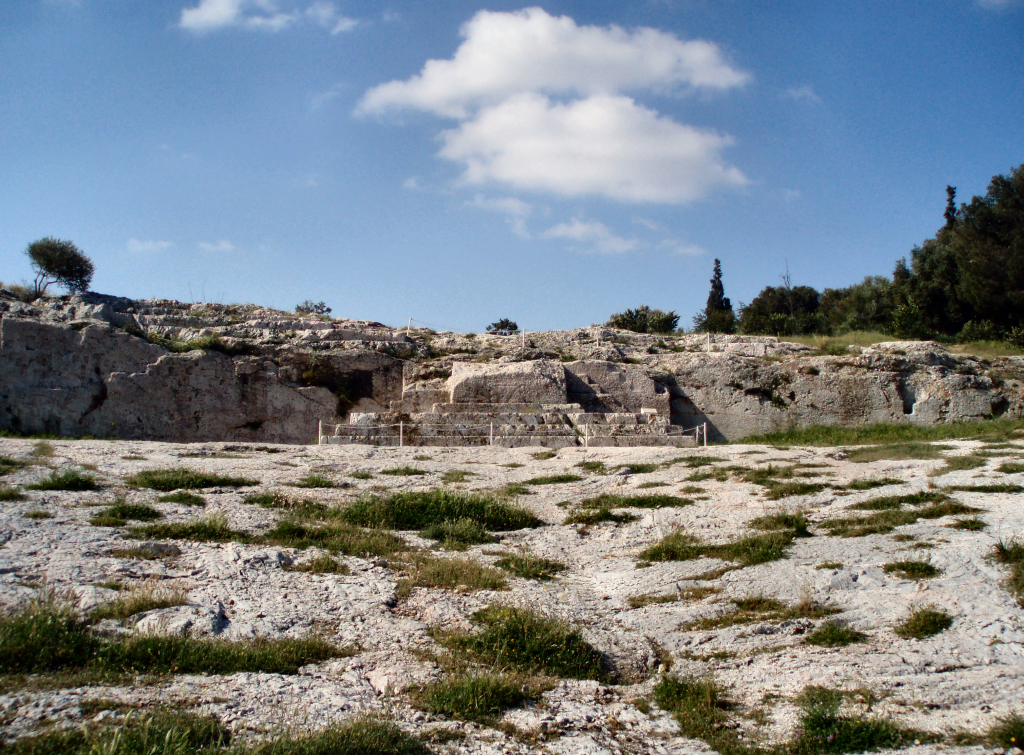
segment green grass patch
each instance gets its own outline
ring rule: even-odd
[[[782,431],[758,436],[748,436],[735,442],[754,445],[800,446],[837,446],[923,442],[970,438],[992,440],[1004,440],[1012,438],[1018,430],[1024,429],[1024,420],[983,420],[973,422],[921,425],[906,423],[882,423],[858,426],[819,426]]]
[[[350,575],[351,571],[347,565],[327,554],[322,554],[312,559],[295,565],[283,567],[288,571],[292,571],[315,574],[321,574]]]
[[[62,472],[54,471],[47,477],[34,484],[25,486],[28,490],[47,491],[87,491],[98,490],[100,486],[92,475],[84,473],[74,469],[70,469]]]
[[[996,470],[1005,474],[1015,474],[1024,472],[1024,462],[1007,462],[1000,465]]]
[[[883,571],[888,574],[895,574],[910,579],[923,579],[932,578],[940,575],[942,570],[925,561],[905,560],[901,561],[888,563],[883,566]]]
[[[711,480],[719,482],[724,482],[729,479],[730,473],[729,468],[714,468],[709,470],[697,471],[684,478],[689,482],[699,482]]]
[[[354,479],[364,480],[368,480],[373,478],[373,474],[369,472],[363,471],[357,471],[349,474],[349,478],[350,477]]]
[[[139,539],[170,539],[203,542],[228,542],[251,543],[258,539],[248,533],[229,529],[226,518],[221,512],[207,518],[183,522],[151,524],[131,528],[127,533],[128,537]]]
[[[410,546],[401,538],[389,532],[377,529],[367,529],[344,522],[313,523],[292,518],[287,518],[278,522],[274,527],[259,538],[259,542],[281,546],[302,549],[313,547],[345,555],[363,557],[370,555],[377,556],[385,556],[411,550]]]
[[[250,493],[243,497],[243,503],[253,505],[257,505],[265,508],[280,509],[287,509],[292,507],[292,502],[281,490],[270,490]]]
[[[420,741],[411,735],[404,732],[391,722],[371,717],[362,717],[307,736],[286,735],[262,744],[253,745],[251,750],[242,751],[239,755],[431,755],[431,751]]]
[[[653,481],[646,482],[636,485],[637,489],[647,489],[661,487],[668,487],[669,483]]]
[[[0,476],[4,476],[20,469],[25,466],[24,462],[4,456],[0,456]]]
[[[162,518],[163,514],[147,504],[133,504],[123,501],[119,501],[102,510],[89,520],[93,526],[119,527],[124,526],[129,520],[136,521],[151,521]]]
[[[18,488],[4,485],[0,485],[0,502],[15,502],[27,500],[27,496]]]
[[[41,520],[53,518],[54,515],[44,510],[32,510],[23,514],[23,517],[32,520]]]
[[[839,562],[835,562],[827,561],[828,562],[823,562],[815,566],[815,569],[822,570],[834,570],[844,568],[844,564]]]
[[[537,699],[522,680],[498,674],[462,673],[446,677],[416,691],[412,696],[414,706],[432,713],[459,720],[472,721],[491,726],[495,726],[505,711],[522,706],[525,702]]]
[[[157,501],[162,502],[173,503],[195,507],[205,507],[206,503],[205,499],[201,496],[191,492],[183,490],[178,491],[157,497]]]
[[[721,755],[739,755],[752,750],[740,737],[738,730],[727,726],[729,719],[728,713],[734,706],[726,700],[717,684],[711,678],[684,677],[665,675],[654,688],[654,699],[659,707],[671,713],[679,725],[681,735],[691,738],[703,740]]]
[[[822,523],[832,536],[857,537],[875,534],[888,534],[898,527],[915,523],[920,519],[937,519],[942,517],[981,513],[982,510],[950,500],[946,500],[911,510],[900,508],[880,511],[867,517],[840,518]]]
[[[555,458],[557,455],[557,451],[551,450],[539,452],[531,454],[534,459],[539,460],[547,460]]]
[[[1024,716],[1018,713],[1012,713],[1002,718],[988,730],[988,738],[991,743],[1008,751],[1015,747],[1019,749],[1024,740]]]
[[[735,610],[717,617],[710,617],[685,624],[680,627],[680,631],[719,629],[733,626],[764,622],[778,622],[800,618],[821,618],[839,613],[839,609],[820,605],[812,601],[803,601],[794,606],[788,606],[775,599],[759,596],[751,596],[731,600]]]
[[[504,569],[519,577],[541,581],[547,581],[553,579],[558,573],[568,568],[564,563],[527,554],[512,554],[501,558],[494,564],[499,568]]]
[[[575,467],[579,468],[589,473],[603,475],[609,473],[605,465],[602,461],[584,461],[576,464]]]
[[[668,495],[649,494],[645,495],[627,495],[603,493],[596,497],[585,499],[581,502],[580,507],[587,509],[614,508],[653,508],[682,507],[691,505],[695,502],[691,499]]]
[[[578,509],[570,513],[562,523],[566,525],[581,524],[587,526],[599,524],[605,522],[611,522],[617,524],[626,523],[638,520],[639,516],[629,513],[615,513],[609,505],[594,509]]]
[[[849,452],[849,460],[858,463],[866,463],[883,460],[934,459],[942,458],[941,452],[951,450],[951,446],[934,444],[923,442],[904,442],[854,449]]]
[[[846,507],[851,510],[872,511],[882,511],[899,509],[905,504],[917,506],[930,503],[939,503],[951,500],[945,493],[937,491],[921,491],[916,493],[903,495],[882,497],[873,499]]]
[[[522,484],[536,486],[540,485],[561,484],[581,481],[583,478],[578,475],[569,473],[535,477],[525,481]]]
[[[183,605],[187,603],[187,592],[174,586],[162,585],[148,580],[125,591],[122,588],[122,593],[115,601],[101,605],[89,614],[88,619],[93,622],[108,619],[122,620],[146,611]]]
[[[448,520],[430,525],[418,534],[422,537],[438,541],[442,547],[454,550],[465,550],[469,545],[485,544],[498,542],[498,539],[488,532],[481,524],[468,518],[456,520]]]
[[[787,558],[789,548],[792,544],[795,536],[790,532],[778,531],[747,537],[737,541],[713,545],[702,543],[694,537],[680,530],[669,534],[656,544],[641,552],[639,557],[643,561],[682,561],[702,558],[712,558],[736,562],[744,566],[751,566]]]
[[[408,576],[399,583],[399,595],[407,595],[411,588],[418,587],[453,590],[464,592],[483,590],[502,590],[507,588],[505,576],[501,571],[481,564],[469,558],[437,558],[429,556],[417,556],[406,563],[405,568]]]
[[[932,742],[935,738],[925,733],[901,728],[894,722],[884,719],[839,714],[843,699],[850,693],[819,687],[806,687],[797,700],[797,704],[801,711],[798,736],[788,749],[795,755],[819,755],[825,753],[858,753],[881,749],[899,749],[915,742]]]
[[[823,624],[807,635],[804,639],[805,644],[823,647],[839,647],[857,643],[863,643],[869,641],[869,636],[837,622],[830,621]]]
[[[569,678],[611,681],[611,675],[601,654],[584,640],[579,631],[561,620],[549,617],[531,610],[506,607],[491,607],[473,614],[474,620],[484,625],[482,630],[472,634],[456,633],[439,634],[437,638],[440,643],[456,651],[463,651],[476,661],[487,664],[496,670],[541,673]]]
[[[940,476],[955,471],[961,471],[974,469],[983,467],[988,463],[988,459],[978,456],[969,455],[959,456],[945,457],[944,462],[944,466],[929,473],[931,477]]]
[[[1024,607],[1024,541],[1016,539],[1004,540],[1000,539],[994,547],[992,556],[995,561],[1010,567],[1010,574],[1006,584],[1011,593],[1017,597],[1019,603]]]
[[[39,441],[34,445],[30,455],[36,458],[51,458],[56,454],[53,445],[45,441]]]
[[[214,487],[244,487],[260,485],[259,481],[242,477],[235,477],[205,472],[188,468],[169,468],[163,469],[145,470],[125,478],[125,482],[129,485],[167,492],[182,489],[193,490]]]
[[[647,594],[629,597],[626,602],[632,609],[642,608],[651,605],[656,605],[676,602],[680,599],[677,593],[668,593],[666,594]]]
[[[344,521],[362,526],[404,530],[423,530],[432,525],[449,521],[470,520],[490,531],[510,531],[541,526],[543,522],[526,510],[510,504],[493,495],[483,494],[467,494],[445,489],[437,489],[428,491],[395,493],[385,498],[375,496],[361,498],[339,512],[339,517]]]
[[[988,526],[985,522],[977,517],[973,517],[968,519],[958,519],[946,526],[954,529],[968,531],[983,531]]]
[[[896,635],[904,639],[923,639],[937,634],[951,627],[955,618],[933,607],[920,607],[913,610],[907,618],[893,628]]]
[[[390,476],[421,476],[429,473],[426,471],[406,465],[399,467],[385,470],[381,470],[379,474]]]
[[[821,483],[793,482],[774,482],[766,484],[766,490],[765,495],[770,500],[777,500],[790,497],[815,494],[829,487],[825,484]]]
[[[950,486],[943,489],[953,492],[990,493],[995,494],[1015,494],[1024,493],[1024,486],[1007,484],[981,484],[977,485],[964,485]]]
[[[657,464],[647,463],[630,463],[632,464],[619,465],[614,469],[619,470],[624,470],[628,469],[632,474],[648,474],[657,471],[661,466]]]
[[[842,486],[833,486],[839,489],[858,491],[864,491],[886,486],[903,484],[903,481],[895,478],[878,478],[869,480],[856,480]]]
[[[748,523],[752,528],[763,530],[790,530],[795,537],[811,537],[809,529],[810,523],[804,514],[797,512],[780,512],[774,514],[757,517]]]
[[[445,483],[462,483],[466,482],[473,476],[472,472],[464,470],[453,470],[443,473],[441,481]]]
[[[333,488],[337,486],[335,482],[329,478],[320,474],[311,473],[290,484],[292,487],[305,488]]]

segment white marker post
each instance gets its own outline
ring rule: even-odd
[[[399,446],[402,447],[404,446],[404,422],[400,422],[399,426],[400,430],[399,442]]]
[[[707,445],[707,422],[703,422],[703,444],[705,448]]]
[[[494,422],[490,422],[489,445],[493,447],[494,435]]]
[[[318,427],[318,444],[323,444],[323,423],[320,419]]]
[[[407,335],[411,335],[411,329],[412,319],[414,319],[410,317],[407,329]]]

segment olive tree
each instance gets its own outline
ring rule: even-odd
[[[51,284],[58,283],[72,292],[87,291],[94,272],[94,266],[90,259],[80,251],[73,242],[52,237],[45,237],[28,245],[26,253],[30,259],[35,276],[33,284],[35,298],[42,296]]]

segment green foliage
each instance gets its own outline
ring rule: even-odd
[[[578,475],[567,473],[553,475],[541,476],[524,481],[524,485],[536,485],[561,484],[581,481],[583,478]]]
[[[624,523],[635,521],[640,517],[629,513],[616,513],[607,505],[594,509],[578,509],[569,514],[564,521],[564,525],[579,524],[589,526],[603,522]]]
[[[1024,428],[1024,420],[981,420],[972,422],[925,425],[909,423],[885,423],[857,426],[816,426],[745,437],[735,442],[749,444],[785,446],[837,446],[908,443],[925,443],[950,439],[976,438],[983,439],[1004,439],[1012,437],[1015,432]]]
[[[937,610],[933,607],[921,607],[912,611],[908,617],[894,628],[895,634],[904,639],[924,639],[939,633],[951,627],[953,623],[953,617],[940,610]]]
[[[681,530],[677,530],[664,537],[661,541],[641,552],[640,559],[648,561],[684,561],[705,557],[737,562],[743,566],[751,566],[787,558],[789,547],[793,544],[794,536],[791,532],[775,531],[760,535],[750,536],[737,541],[713,545],[704,544]]]
[[[819,755],[825,753],[858,753],[881,749],[898,749],[916,741],[931,741],[931,737],[920,732],[902,729],[896,724],[885,719],[847,716],[839,713],[845,692],[812,686],[805,689],[797,701],[801,710],[799,735],[789,749],[795,755]]]
[[[490,534],[480,523],[468,518],[464,518],[456,520],[447,520],[431,524],[419,533],[421,537],[438,541],[445,548],[457,550],[464,550],[470,545],[493,543],[497,542],[497,538]]]
[[[163,469],[146,470],[126,477],[125,481],[128,485],[169,492],[180,489],[200,489],[214,487],[245,487],[259,485],[259,481],[241,477],[235,477],[203,472],[187,468],[169,468]]]
[[[410,575],[405,581],[405,588],[418,587],[467,591],[488,590],[504,590],[507,586],[504,574],[496,569],[482,565],[469,558],[436,558],[428,556],[421,556],[413,559],[407,566]]]
[[[607,493],[603,493],[595,497],[585,499],[580,504],[581,508],[589,509],[614,508],[651,508],[682,507],[694,504],[693,500],[669,495],[626,495]]]
[[[716,683],[711,678],[681,677],[666,674],[654,688],[654,698],[659,707],[672,713],[679,725],[683,736],[703,740],[722,755],[734,755],[747,752],[748,748],[738,738],[737,731],[726,726],[728,719],[727,711],[732,707],[724,698]]]
[[[0,485],[0,502],[13,502],[26,500],[27,498],[18,488],[5,485]]]
[[[426,471],[406,465],[399,467],[380,471],[380,474],[390,476],[421,476],[429,473]]]
[[[855,331],[890,331],[897,302],[897,292],[891,281],[883,276],[868,276],[861,282],[842,289],[826,289],[820,294],[818,312],[828,324],[828,332],[843,334]],[[844,344],[841,351],[846,352]]]
[[[439,641],[450,648],[467,652],[471,657],[498,670],[519,671],[525,673],[542,673],[576,679],[593,679],[606,682],[611,679],[602,655],[585,641],[579,631],[560,620],[548,617],[530,610],[505,607],[491,607],[478,612],[472,617],[484,625],[483,630],[473,634],[449,634],[440,636]]]
[[[184,490],[180,490],[175,492],[164,495],[157,498],[158,501],[197,507],[204,507],[206,503],[205,499],[201,496]]]
[[[794,606],[788,606],[776,600],[762,596],[750,596],[729,601],[736,607],[734,611],[715,617],[698,620],[681,626],[681,631],[717,629],[732,626],[763,622],[778,622],[801,618],[820,618],[838,613],[839,609],[822,605],[810,600],[803,601]]]
[[[736,318],[729,298],[724,296],[724,285],[722,279],[722,271],[720,259],[714,259],[713,277],[710,282],[710,290],[705,308],[692,319],[695,332],[720,333],[734,333],[736,329]]]
[[[511,505],[493,495],[481,494],[467,494],[445,489],[437,489],[428,491],[396,493],[384,498],[374,496],[361,498],[338,514],[343,521],[369,527],[381,527],[400,530],[422,530],[431,525],[466,519],[477,523],[489,531],[508,531],[541,526],[543,522],[524,509]]]
[[[819,313],[819,294],[815,289],[808,286],[794,286],[784,285],[777,287],[767,286],[747,305],[740,310],[739,327],[743,333],[781,336],[829,333],[831,329],[827,319]]]
[[[296,314],[303,315],[314,315],[327,316],[331,313],[332,309],[326,305],[323,301],[314,302],[311,300],[304,300],[301,304],[297,305],[294,310]]]
[[[1019,749],[1024,740],[1024,716],[1018,713],[1012,713],[1000,719],[988,732],[988,739],[994,744],[1003,748],[1008,751],[1015,747]]]
[[[431,751],[417,739],[404,732],[392,723],[369,717],[362,717],[307,736],[296,736],[288,735],[259,744],[253,745],[251,749],[244,751],[239,755],[431,755]]]
[[[297,565],[283,567],[287,570],[315,574],[325,574],[350,575],[351,571],[347,565],[328,555],[324,554]]]
[[[290,484],[294,487],[305,488],[332,488],[336,487],[335,482],[329,478],[320,474],[310,473],[297,481]]]
[[[52,237],[46,237],[28,245],[26,253],[30,260],[35,276],[33,287],[34,298],[42,296],[51,283],[58,283],[73,292],[87,291],[94,272],[94,266],[87,256],[82,253],[73,242]]]
[[[507,318],[502,318],[495,322],[490,324],[486,328],[486,332],[490,334],[503,335],[513,335],[519,333],[519,328],[517,323]]]
[[[841,488],[855,491],[863,491],[885,486],[903,484],[903,481],[895,478],[880,478],[869,480],[858,480],[852,481]]]
[[[49,491],[87,491],[96,490],[100,487],[93,476],[74,469],[70,469],[63,472],[54,471],[46,478],[34,484],[25,486],[28,490]]]
[[[607,474],[607,469],[604,463],[600,461],[584,461],[576,464],[575,466],[589,473],[602,475]]]
[[[469,477],[473,476],[473,473],[465,470],[451,470],[442,474],[441,481],[445,483],[459,483],[466,482]]]
[[[868,636],[839,623],[830,621],[823,624],[805,637],[803,641],[807,644],[823,647],[840,647],[855,643],[862,643],[868,640]]]
[[[535,556],[525,553],[508,555],[501,558],[494,564],[498,567],[504,569],[522,578],[546,581],[553,579],[560,572],[566,570],[567,566],[563,563]]]
[[[130,504],[123,501],[119,501],[97,513],[89,522],[95,526],[117,527],[124,526],[128,520],[141,521],[150,521],[164,517],[159,511],[145,504]]]
[[[23,467],[25,463],[21,461],[9,458],[4,456],[0,456],[0,476],[5,476]]]
[[[1020,604],[1024,607],[1024,541],[1016,539],[1004,540],[1000,539],[994,547],[992,556],[994,560],[1010,567],[1010,573],[1007,583],[1008,589],[1017,597]]]
[[[822,526],[829,530],[830,535],[846,537],[857,537],[875,534],[886,534],[898,527],[915,523],[920,519],[936,519],[948,516],[979,513],[981,510],[950,500],[934,503],[911,511],[901,508],[887,508],[867,517],[855,517],[835,519],[823,522]]]
[[[410,550],[410,546],[402,539],[388,532],[376,529],[366,529],[343,522],[333,522],[318,524],[288,518],[280,521],[259,539],[264,543],[302,549],[315,546],[332,552],[353,556],[364,557],[369,555],[386,556],[398,552]],[[248,537],[242,534],[241,542],[245,542]],[[240,539],[228,536],[227,539]]]
[[[801,513],[781,512],[775,514],[762,516],[750,521],[748,526],[763,530],[790,530],[795,537],[810,537],[809,528],[810,524],[805,515]]]
[[[679,315],[673,311],[665,312],[659,309],[653,309],[645,304],[635,309],[628,309],[623,312],[612,314],[606,324],[606,327],[616,328],[639,333],[662,334],[669,334],[675,331],[679,320]]]
[[[187,603],[187,595],[185,591],[170,587],[164,587],[148,581],[121,593],[115,601],[101,605],[89,614],[89,621],[94,622],[104,619],[113,619],[122,620],[140,613],[151,610],[183,605]]]
[[[942,570],[925,561],[905,560],[901,561],[888,563],[883,566],[883,571],[890,574],[894,573],[909,579],[924,579],[936,577],[942,573]]]
[[[551,450],[532,454],[533,458],[537,460],[548,460],[557,457],[557,451]]]
[[[243,503],[253,505],[257,505],[266,508],[275,508],[280,509],[289,508],[293,505],[290,500],[284,493],[279,490],[269,490],[246,494],[243,498]]]
[[[496,674],[458,674],[429,685],[413,695],[415,705],[430,712],[461,720],[467,720],[494,726],[506,710],[519,707],[532,698],[525,684],[507,676]]]
[[[183,522],[152,524],[130,528],[127,536],[138,539],[173,539],[203,542],[253,542],[257,539],[248,533],[232,530],[228,527],[226,518],[222,513],[202,519]]]

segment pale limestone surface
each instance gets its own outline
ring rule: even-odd
[[[34,463],[2,478],[6,484],[24,486],[54,470],[93,465],[105,489],[96,493],[29,492],[30,501],[4,503],[0,516],[0,604],[12,607],[33,597],[42,584],[73,595],[85,611],[116,596],[97,582],[152,580],[186,590],[188,605],[143,614],[105,631],[157,631],[232,638],[300,636],[316,630],[340,644],[359,646],[358,655],[304,668],[299,675],[180,676],[145,687],[8,692],[0,696],[7,736],[27,733],[41,721],[80,724],[79,700],[97,699],[174,704],[216,714],[243,735],[290,726],[315,729],[364,711],[387,713],[410,731],[456,726],[468,734],[462,741],[434,748],[439,752],[686,753],[707,751],[704,744],[679,737],[674,721],[655,707],[645,715],[632,702],[647,696],[662,671],[657,653],[669,653],[678,674],[712,675],[739,706],[735,721],[752,735],[785,740],[793,735],[797,712],[792,700],[807,685],[871,689],[880,700],[870,713],[936,733],[985,730],[1000,716],[1024,709],[1024,612],[1003,586],[1007,570],[988,559],[994,542],[1024,533],[1024,507],[1018,494],[951,492],[957,500],[983,509],[984,532],[950,529],[951,519],[923,520],[893,532],[916,538],[902,543],[891,534],[839,539],[814,526],[814,537],[796,540],[787,559],[690,581],[727,563],[711,559],[637,566],[637,553],[677,527],[710,542],[728,542],[750,533],[747,521],[779,510],[804,511],[813,524],[849,514],[846,506],[875,497],[957,485],[1024,484],[1024,476],[998,473],[999,463],[1024,459],[1024,445],[991,446],[986,467],[931,476],[944,466],[942,460],[891,460],[854,464],[842,450],[732,445],[697,449],[561,449],[553,459],[533,458],[541,449],[454,448],[406,449],[351,446],[262,447],[217,443],[184,445],[135,441],[52,441],[53,456],[34,456],[35,441],[0,438],[0,455]],[[262,486],[339,505],[365,493],[436,488],[445,472],[462,469],[473,474],[458,490],[491,490],[542,475],[576,472],[580,482],[538,486],[517,501],[547,523],[542,528],[500,534],[501,543],[468,550],[480,563],[493,563],[501,553],[523,550],[567,564],[568,570],[546,584],[509,576],[510,590],[466,593],[416,588],[406,601],[395,601],[396,576],[381,559],[345,558],[351,575],[314,575],[282,569],[316,554],[295,549],[174,541],[181,554],[156,560],[116,558],[109,551],[139,542],[124,540],[122,529],[91,526],[94,504],[124,494],[130,502],[150,502],[174,522],[223,512],[232,528],[256,533],[269,528],[281,513],[242,503],[246,489],[207,489],[205,510],[154,501],[157,494],[126,488],[120,480],[136,471],[181,465],[256,478]],[[402,689],[436,678],[441,670],[420,651],[435,648],[430,627],[469,629],[473,611],[494,603],[531,607],[574,623],[630,681],[620,687],[568,680],[544,695],[544,705],[508,712],[505,721],[545,739],[527,744],[489,727],[448,722],[412,708]],[[802,645],[802,636],[822,621],[803,619],[684,632],[680,625],[731,611],[730,597],[767,596],[792,605],[805,597],[842,610],[837,619],[871,635],[869,643],[832,650]],[[760,467],[799,464],[833,486],[815,494],[770,502],[755,484],[690,480],[685,460],[707,455],[718,466]],[[686,495],[696,500],[683,508],[638,509],[635,523],[586,527],[561,525],[569,506],[601,493]],[[953,628],[923,641],[898,639],[892,629],[912,607],[934,604],[956,617]],[[883,572],[884,563],[923,556],[944,571],[935,578],[917,582]],[[630,596],[671,594],[698,585],[721,589],[707,598],[629,608]],[[588,474],[575,465],[600,460],[611,470],[641,463],[662,465],[645,474]],[[287,488],[309,472],[327,475],[347,486],[319,491]],[[901,482],[861,493],[836,488],[849,481],[887,477]],[[951,441],[948,456],[986,451],[978,441]],[[424,476],[382,476],[378,472],[404,465],[424,469]],[[981,753],[983,748],[942,746],[942,752]],[[759,726],[743,714],[763,710],[768,724]],[[402,533],[412,546],[431,547],[414,533]],[[26,519],[24,513],[42,510],[50,519]],[[353,471],[375,474],[371,480],[351,479]],[[907,751],[935,752],[937,745]],[[696,484],[701,493],[679,492]]]

